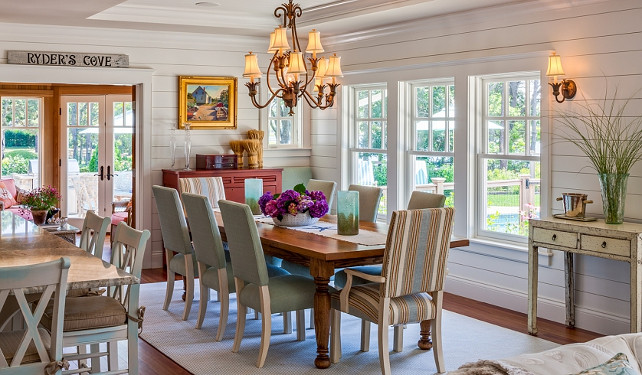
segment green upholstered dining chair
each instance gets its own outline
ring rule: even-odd
[[[313,179],[309,179],[306,185],[305,185],[308,191],[322,191],[324,194],[329,207],[331,207],[334,199],[336,188],[336,182],[332,181]]]
[[[312,307],[316,288],[312,279],[296,275],[269,276],[258,230],[249,206],[231,201],[221,200],[219,204],[223,219],[229,246],[237,296],[237,321],[233,352],[239,352],[245,326],[246,308],[250,307],[260,312],[262,316],[262,326],[261,341],[257,363],[257,367],[263,367],[269,346],[271,333],[271,314],[297,311],[297,340],[301,341],[305,339],[304,316],[304,309]]]
[[[185,193],[181,195],[186,213],[190,221],[189,225],[198,266],[200,294],[199,307],[196,328],[201,329],[210,296],[210,289],[216,290],[220,299],[221,306],[220,310],[219,325],[217,331],[216,340],[221,341],[225,332],[229,311],[229,293],[235,293],[235,288],[229,251],[225,250],[214,214],[208,198],[204,196],[190,193]],[[267,270],[270,277],[289,274],[288,272],[277,266],[267,264]]]
[[[406,209],[416,209],[435,208],[444,207],[446,196],[442,194],[438,194],[421,191],[413,191]]]
[[[90,353],[66,354],[65,358],[69,361],[83,361],[91,358],[91,372],[100,374],[105,373],[138,373],[138,336],[139,324],[144,313],[144,307],[139,308],[139,284],[108,287],[106,295],[79,297],[67,297],[65,304],[63,330],[63,347],[91,346]],[[149,230],[135,230],[122,221],[117,227],[111,250],[111,263],[120,270],[127,272],[140,279],[146,244],[150,237]],[[127,340],[128,354],[128,369],[118,369],[118,342],[122,340]],[[45,311],[43,326],[48,329],[52,323],[51,314],[49,308]],[[107,356],[108,372],[100,372],[100,358]],[[76,365],[74,371],[70,370],[65,374],[85,373],[89,370]],[[98,351],[98,344],[107,343],[107,352]]]
[[[51,374],[61,375],[61,367],[56,364],[62,364],[63,354],[62,337],[63,313],[65,309],[65,294],[70,260],[64,257],[54,261],[26,266],[6,267],[0,267],[0,311],[4,308],[6,303],[17,304],[19,314],[24,320],[25,330],[5,330],[4,324],[0,324],[0,374],[4,375],[21,374],[45,374],[48,366],[51,370]],[[39,327],[45,307],[53,296],[51,312],[52,321],[49,332]],[[34,303],[35,308],[26,297],[34,287],[44,287],[39,302]]]
[[[388,347],[388,325],[399,326],[404,324],[431,321],[434,356],[438,372],[445,372],[441,335],[441,325],[443,290],[446,272],[446,266],[450,245],[454,209],[450,207],[418,210],[395,211],[392,216],[383,258],[382,271],[381,275],[370,275],[346,268],[347,282],[342,290],[331,295],[332,306],[331,315],[331,361],[335,363],[341,358],[340,325],[341,311],[378,324],[379,352],[381,370],[384,375],[390,374],[390,365]],[[355,275],[371,282],[366,284],[353,285],[352,280]]]
[[[86,212],[82,227],[79,247],[99,258],[102,259],[104,242],[107,230],[110,224],[110,218],[97,215],[92,209]]]
[[[348,189],[350,191],[355,191],[359,192],[359,221],[376,222],[377,220],[378,212],[382,195],[383,195],[383,188],[374,186],[368,186],[351,184]]]
[[[167,273],[167,285],[163,311],[168,309],[172,298],[176,273],[185,277],[185,304],[182,319],[187,320],[190,312],[194,294],[194,278],[197,273],[196,259],[193,255],[193,250],[189,230],[183,209],[177,190],[172,188],[155,185],[152,188],[158,211],[162,237],[165,250]]]

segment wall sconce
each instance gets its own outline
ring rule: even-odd
[[[562,103],[566,99],[572,99],[576,95],[577,89],[575,82],[571,80],[564,79],[558,83],[557,76],[562,76],[565,74],[562,67],[561,61],[561,57],[554,52],[549,56],[547,74],[545,75],[553,77],[553,83],[549,83],[553,89],[553,94],[558,103]],[[562,95],[562,100],[559,99],[560,92]],[[559,91],[561,86],[561,92]]]

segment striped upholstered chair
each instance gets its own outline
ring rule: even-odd
[[[216,209],[218,208],[218,200],[226,200],[222,177],[200,177],[196,178],[179,178],[179,192],[182,196],[183,193],[189,193],[206,196],[208,199],[211,206]]]
[[[451,235],[454,209],[450,207],[418,210],[395,211],[392,216],[384,255],[381,276],[371,275],[346,268],[347,280],[345,287],[340,291],[332,294],[331,360],[336,363],[341,358],[340,335],[340,315],[344,312],[378,324],[379,355],[382,374],[390,374],[390,366],[388,348],[388,325],[396,326],[427,321],[431,322],[434,355],[438,372],[445,372],[441,342],[441,324],[443,289]],[[352,279],[355,275],[370,281],[372,283],[352,286]]]

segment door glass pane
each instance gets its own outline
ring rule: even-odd
[[[67,215],[71,218],[83,218],[88,210],[98,210],[98,176],[96,175],[98,171],[98,133],[97,129],[77,127],[69,127],[67,130],[67,140],[68,144],[67,153]]]
[[[133,134],[133,114],[131,102],[115,102],[113,105],[113,113],[114,136],[113,143],[114,147],[113,152],[113,168],[114,168],[112,201],[116,202],[131,199],[133,182],[132,175],[132,162],[133,154],[132,150]]]
[[[27,191],[40,186],[39,147],[40,108],[42,100],[38,98],[13,98],[7,97],[2,99],[2,104],[0,117],[2,118],[2,155],[1,159],[2,178],[13,178],[17,187]]]
[[[14,102],[13,125],[14,126],[18,127],[18,126],[22,127],[26,126],[26,99],[15,99]]]
[[[27,102],[27,126],[31,127],[35,127],[39,126],[39,100],[37,99],[28,99]]]
[[[79,124],[78,121],[78,103],[72,102],[74,103],[68,103],[67,108],[68,115],[67,116],[67,125],[72,126],[76,126]]]

